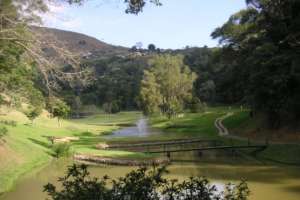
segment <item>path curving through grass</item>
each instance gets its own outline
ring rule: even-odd
[[[215,120],[214,124],[218,131],[219,136],[227,136],[229,135],[229,131],[228,130],[223,124],[223,120],[233,115],[233,114],[234,113],[230,112],[225,115],[220,117]]]

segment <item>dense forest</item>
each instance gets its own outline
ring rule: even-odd
[[[111,45],[85,34],[44,27],[43,16],[50,13],[52,3],[80,9],[90,1],[84,0],[0,0],[0,199],[40,199],[43,184],[47,199],[61,200],[74,199],[208,199],[245,200],[252,194],[254,199],[299,199],[300,133],[300,0],[246,0],[242,10],[235,13],[228,12],[218,27],[209,28],[211,38],[216,46],[197,45],[195,37],[192,46],[176,49],[164,49],[161,40],[169,40],[177,47],[184,46],[171,36],[171,18],[166,17],[167,36],[152,34],[160,31],[150,28],[149,17],[138,26],[131,20],[147,11],[146,7],[150,5],[152,14],[159,7],[172,2],[172,15],[185,19],[190,27],[185,29],[173,18],[176,34],[182,34],[184,43],[188,43],[186,32],[200,38],[196,33],[203,31],[200,22],[198,31],[193,27],[204,17],[199,15],[199,10],[206,3],[218,18],[217,8],[214,2],[184,1],[179,2],[154,0],[122,0],[123,16],[132,15],[129,21],[124,22],[114,15],[119,22],[112,23],[112,16],[98,23],[108,23],[128,28],[126,32],[109,29],[109,34],[130,35],[131,43],[133,29],[128,27],[132,25],[151,33],[148,46],[144,47],[141,40],[132,46],[124,42],[124,46]],[[76,16],[92,17],[88,9],[81,13],[67,10]],[[182,15],[182,4],[189,4],[188,8],[192,10],[187,17]],[[21,176],[30,172],[29,176],[18,182]],[[195,178],[201,175],[213,180],[212,184],[205,178]],[[92,165],[91,176],[85,164]],[[135,168],[146,165],[153,166],[152,171],[145,167]],[[104,8],[105,12],[114,14],[110,8]],[[101,32],[90,27],[90,33]],[[98,179],[92,175],[105,175]],[[89,22],[94,26],[94,16]],[[222,8],[225,3],[218,0]],[[133,41],[141,39],[133,36]],[[111,2],[98,0],[105,4]],[[227,180],[234,182],[226,185]]]
[[[26,15],[20,15],[17,7],[13,5],[11,0],[1,1],[2,30],[8,30],[1,32],[1,73],[0,77],[1,97],[1,103],[17,107],[23,100],[35,107],[43,107],[53,105],[48,101],[58,98],[63,100],[72,108],[72,112],[78,116],[82,105],[93,104],[106,109],[110,112],[113,106],[113,111],[142,109],[142,105],[140,93],[145,70],[151,69],[150,60],[159,55],[178,55],[183,57],[183,62],[196,76],[191,93],[193,97],[184,100],[183,104],[188,106],[195,97],[200,102],[212,105],[221,104],[228,104],[245,105],[252,109],[254,114],[262,116],[271,127],[275,128],[287,124],[294,124],[299,118],[300,112],[299,41],[299,2],[295,0],[281,1],[261,1],[257,0],[247,1],[248,7],[232,15],[227,22],[212,33],[212,37],[220,41],[221,46],[217,48],[193,47],[177,50],[163,50],[155,51],[155,45],[149,45],[149,49],[139,49],[135,48],[127,49],[128,53],[123,54],[126,49],[122,48],[122,55],[112,53],[105,57],[97,56],[85,55],[75,62],[73,58],[64,57],[68,62],[61,62],[62,57],[50,65],[48,61],[43,61],[50,56],[46,54],[45,59],[38,56],[38,45],[30,42],[32,37],[36,37],[34,29],[28,29],[31,20],[35,20],[34,9],[43,10],[43,5],[31,5],[32,10],[28,9]],[[12,19],[25,21],[19,24],[11,23]],[[18,38],[23,34],[27,36],[27,40]],[[61,54],[52,52],[52,57]],[[85,41],[81,40],[79,44],[84,45]],[[140,12],[132,8],[134,12]],[[45,53],[45,47],[41,52]],[[15,32],[10,32],[11,28]]]

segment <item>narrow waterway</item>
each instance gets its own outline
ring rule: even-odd
[[[220,155],[216,152],[212,152],[206,155],[206,158],[200,157],[195,153],[191,152],[189,153],[179,153],[173,157],[174,162],[167,168],[170,172],[167,176],[170,178],[175,178],[179,180],[185,179],[191,176],[204,176],[208,178],[221,189],[225,183],[234,182],[244,179],[248,181],[251,192],[250,200],[254,200],[300,200],[300,167],[285,166],[265,165],[255,161],[244,160],[241,158],[230,158],[225,155]],[[48,196],[43,192],[43,186],[49,182],[53,183],[57,182],[57,178],[64,175],[68,165],[72,164],[72,160],[58,160],[52,162],[47,166],[38,172],[32,174],[22,179],[16,186],[14,190],[2,197],[2,200],[39,200],[44,199]],[[91,175],[101,177],[107,174],[112,178],[116,178],[124,175],[135,168],[133,167],[108,166],[90,166]],[[146,119],[140,119],[135,127],[125,128],[114,133],[111,137],[122,137],[139,136],[143,137],[154,133],[148,128]]]

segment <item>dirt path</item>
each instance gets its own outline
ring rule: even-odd
[[[221,136],[228,136],[229,134],[229,133],[228,129],[224,126],[222,122],[223,122],[223,120],[233,115],[233,113],[231,112],[229,113],[228,113],[225,115],[216,119],[214,124],[215,126],[218,130],[218,134]]]
[[[223,120],[235,114],[232,112],[227,113],[227,114],[220,117],[215,120],[215,126],[218,130],[218,132],[219,136],[224,137],[231,139],[233,139],[245,141],[249,140],[249,138],[235,135],[230,134],[228,130],[223,124]],[[264,143],[266,142],[265,138],[264,140],[255,140],[256,142],[260,143]],[[286,144],[282,142],[280,143],[276,143],[279,144]],[[274,143],[276,142],[271,142]]]
[[[216,119],[214,124],[218,131],[219,136],[225,137],[228,138],[239,140],[248,140],[251,138],[236,135],[230,134],[228,130],[223,124],[223,120],[233,115],[234,113],[232,112],[227,113],[227,114]],[[288,144],[299,145],[299,142],[295,141],[288,142],[284,141],[278,141],[270,140],[269,138],[268,143],[271,144]],[[256,142],[259,143],[266,143],[267,139],[265,138],[257,139],[259,138],[254,139],[252,138],[251,140]]]

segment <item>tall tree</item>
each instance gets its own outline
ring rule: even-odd
[[[299,119],[300,115],[300,55],[300,2],[296,0],[247,0],[248,8],[235,14],[221,27],[216,29],[211,35],[215,38],[219,38],[225,51],[231,55],[232,60],[232,64],[239,77],[243,77],[242,87],[246,99],[250,106],[257,112],[261,112],[266,114],[272,127],[279,127],[284,122],[290,122]]]
[[[167,115],[169,118],[178,113],[182,111],[185,102],[192,98],[192,93],[193,83],[196,78],[195,73],[191,72],[189,68],[183,63],[183,56],[160,55],[156,56],[149,61],[150,66],[151,66],[149,70],[146,70],[141,89],[141,97],[142,105],[148,106],[152,105],[154,106],[143,110],[151,110],[153,111],[159,108],[162,113]],[[147,92],[150,91],[153,93],[150,96]],[[154,102],[159,99],[161,101]]]
[[[159,112],[159,106],[161,105],[162,101],[162,97],[160,93],[159,86],[156,80],[154,73],[153,73],[149,71],[145,71],[144,73],[144,77],[141,84],[140,99],[141,97],[141,105],[140,105],[144,112],[144,114],[148,115],[153,114]]]

